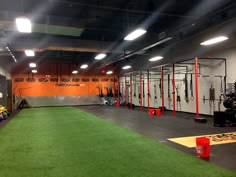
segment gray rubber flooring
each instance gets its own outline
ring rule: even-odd
[[[170,138],[186,136],[191,136],[222,133],[232,132],[236,132],[236,127],[214,127],[212,121],[212,117],[208,117],[208,123],[198,123],[194,122],[194,115],[185,113],[177,113],[177,117],[173,117],[171,112],[165,112],[165,115],[158,117],[150,117],[147,112],[140,112],[137,107],[135,110],[131,110],[123,108],[119,108],[106,106],[80,106],[79,109],[86,111],[106,120],[110,121],[116,124],[134,131],[156,140],[175,148],[184,152],[191,154],[195,156],[195,148],[188,148],[169,141],[166,139]],[[228,143],[230,144],[216,145],[211,146],[211,153],[210,157],[209,162],[214,163],[217,165],[236,172],[236,143]]]

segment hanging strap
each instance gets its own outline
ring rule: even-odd
[[[171,99],[170,88],[170,74],[168,74],[168,99],[170,100]]]
[[[185,80],[184,78],[185,82],[185,100],[188,104],[189,101],[188,90],[188,83],[187,72],[185,75]]]
[[[190,89],[191,95],[190,100],[194,100],[193,89],[193,74],[191,74],[190,85]]]
[[[132,96],[136,97],[136,85],[137,87],[136,80],[136,73],[134,76],[135,80],[134,78],[134,95]]]
[[[160,77],[159,82],[160,80],[159,86],[160,94],[160,98],[162,98],[162,92],[161,87],[162,89],[162,82],[161,84],[162,81]]]

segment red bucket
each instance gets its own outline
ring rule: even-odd
[[[197,137],[196,140],[196,153],[197,153],[196,155],[201,158],[208,159],[210,155],[210,139],[205,137]]]
[[[161,111],[158,107],[156,110],[156,115],[159,116],[161,115]]]
[[[150,116],[154,116],[156,112],[155,109],[149,109],[148,111]]]
[[[119,107],[120,107],[120,102],[116,101],[118,102],[115,102],[114,106]]]

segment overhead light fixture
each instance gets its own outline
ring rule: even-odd
[[[102,53],[100,54],[98,54],[95,58],[96,60],[100,60],[105,58],[106,56],[106,54]]]
[[[83,69],[85,69],[89,66],[87,64],[83,64],[83,66],[82,64],[80,68]]]
[[[32,73],[37,73],[37,70],[32,70]]]
[[[16,26],[19,32],[24,33],[31,33],[32,31],[31,27],[32,29],[32,27],[30,19],[29,19],[25,17],[18,17],[17,19],[16,17],[15,23],[16,21]]]
[[[220,37],[213,38],[205,41],[199,44],[202,45],[211,45],[217,43],[222,42],[228,39],[228,37],[224,36],[218,36]]]
[[[35,52],[32,50],[25,50],[25,55],[29,57],[31,57],[35,56]]]
[[[78,72],[79,71],[76,70],[72,71],[72,74],[77,74]]]
[[[36,66],[36,64],[35,63],[31,63],[28,65],[32,68],[35,68]]]
[[[130,65],[128,65],[121,68],[124,69],[124,70],[132,68]]]
[[[126,40],[130,41],[135,39],[141,36],[146,33],[146,30],[142,29],[136,29],[136,30],[127,35],[124,39],[125,40]]]
[[[163,59],[163,57],[161,56],[156,56],[148,60],[151,61],[157,61]]]
[[[107,71],[106,74],[109,75],[113,73],[113,71]]]

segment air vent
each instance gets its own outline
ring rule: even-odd
[[[15,78],[15,82],[23,82],[24,80],[24,78]]]
[[[64,82],[69,82],[71,80],[68,78],[61,78],[61,81]]]
[[[110,79],[106,78],[102,78],[101,80],[102,82],[106,82]]]
[[[78,78],[74,78],[73,77],[72,82],[79,82],[81,80]]]
[[[89,79],[87,78],[83,78],[82,81],[85,82],[89,82]]]
[[[53,82],[58,82],[58,78],[50,78],[50,81]]]
[[[110,79],[111,82],[117,82],[117,79]]]
[[[35,79],[33,78],[27,78],[26,81],[29,82],[35,82]]]
[[[39,82],[48,82],[48,79],[46,78],[39,78]]]
[[[93,83],[94,82],[98,82],[100,80],[97,78],[92,78]]]

